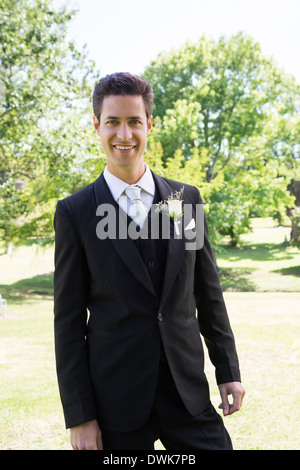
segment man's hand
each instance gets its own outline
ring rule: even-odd
[[[245,393],[244,389],[240,382],[227,382],[229,383],[220,384],[219,389],[222,401],[218,408],[223,409],[223,415],[225,416],[230,415],[237,411],[241,408],[243,400]],[[230,404],[228,398],[229,395],[232,395],[234,403]]]
[[[102,437],[100,429],[96,420],[93,420],[86,423],[77,426],[70,429],[71,439],[71,445],[74,450],[103,450]]]

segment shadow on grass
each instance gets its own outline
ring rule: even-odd
[[[232,268],[224,267],[219,270],[220,281],[222,286],[223,291],[237,291],[246,292],[259,290],[260,281],[261,275],[265,278],[269,277],[274,279],[272,286],[268,285],[266,289],[270,289],[280,290],[280,276],[290,276],[296,278],[300,276],[300,265],[286,267],[282,267],[272,270],[268,270],[262,264],[260,268],[238,267],[236,266]],[[288,260],[293,260],[294,254],[286,249],[286,244],[276,244],[262,243],[260,244],[250,244],[239,247],[235,247],[223,246],[221,250],[221,256],[223,261],[225,260],[228,264],[243,260],[247,265],[247,261],[258,261],[260,262],[275,261],[275,263]]]
[[[279,270],[273,270],[272,272],[276,273],[280,273],[282,275],[287,275],[299,277],[300,275],[300,266],[290,266],[292,267],[277,269]]]
[[[230,247],[226,245],[221,246],[222,254],[222,258],[233,261],[240,260],[252,260],[267,261],[271,261],[275,259],[280,260],[288,260],[293,258],[293,254],[286,250],[286,245],[284,244],[261,243],[259,244],[246,244],[240,247]]]
[[[256,283],[251,280],[246,278],[241,277],[239,278],[221,278],[220,281],[222,289],[225,292],[255,292],[256,290]]]
[[[242,277],[245,276],[249,276],[254,270],[250,268],[225,268],[227,269],[221,268],[219,272],[220,281],[223,291],[231,291],[248,292],[256,290],[256,284],[253,280],[248,277]]]
[[[8,301],[12,301],[16,303],[21,302],[25,300],[35,299],[41,296],[48,298],[53,297],[53,273],[46,273],[48,274],[37,275],[30,278],[20,280],[14,283],[9,285],[5,284],[0,285],[0,292],[3,298],[4,298]]]

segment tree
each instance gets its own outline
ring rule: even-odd
[[[97,147],[96,140],[90,139],[91,117],[90,103],[91,85],[95,80],[94,65],[87,61],[86,51],[78,52],[74,45],[66,40],[67,25],[74,13],[65,8],[55,11],[49,0],[1,0],[0,47],[0,101],[1,123],[0,136],[1,140],[0,155],[0,230],[7,241],[40,233],[49,235],[53,232],[52,225],[54,200],[84,185],[89,179],[88,166],[86,162],[88,152],[95,155]],[[95,161],[91,161],[91,168],[95,167]]]
[[[259,45],[250,37],[240,33],[226,39],[222,36],[217,42],[203,37],[196,44],[188,43],[179,49],[162,54],[145,69],[144,76],[152,83],[155,99],[155,137],[161,140],[163,166],[166,170],[168,161],[180,150],[183,156],[181,166],[187,165],[195,149],[200,157],[204,150],[207,157],[205,161],[198,159],[198,172],[205,173],[202,184],[206,183],[208,217],[215,228],[231,237],[232,244],[236,244],[241,233],[249,229],[249,218],[254,212],[283,214],[292,201],[287,186],[297,161],[290,154],[291,148],[297,144],[296,130],[299,107],[300,90],[294,79],[278,69],[273,60],[262,55]],[[218,214],[217,218],[213,216],[212,209]]]
[[[300,177],[298,181],[292,181],[288,188],[295,197],[295,208],[288,210],[288,216],[290,217],[292,225],[291,236],[291,244],[298,247],[300,250]]]

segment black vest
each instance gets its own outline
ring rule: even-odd
[[[135,243],[151,279],[156,292],[159,298],[161,297],[165,271],[165,267],[168,247],[168,240],[161,237],[162,225],[161,220],[158,225],[159,229],[159,237],[157,238],[151,239],[151,209],[148,214],[148,218],[146,219],[145,224],[148,224],[148,238],[144,238],[140,237],[135,240]],[[158,203],[161,199],[157,189],[156,188],[153,204]],[[159,216],[161,219],[161,214]]]

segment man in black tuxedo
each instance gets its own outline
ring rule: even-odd
[[[155,439],[160,439],[167,449],[232,449],[231,441],[220,416],[211,404],[208,385],[204,372],[204,357],[200,333],[204,337],[216,374],[222,400],[221,407],[225,416],[240,409],[245,391],[241,384],[235,344],[208,240],[205,218],[198,209],[203,207],[199,191],[194,187],[155,175],[145,163],[143,156],[152,124],[153,92],[147,81],[131,74],[117,73],[102,78],[94,90],[94,127],[100,138],[107,162],[106,168],[96,181],[77,193],[58,202],[55,217],[56,238],[54,287],[55,295],[55,344],[58,381],[67,429],[71,428],[71,444],[74,449],[153,449]],[[152,211],[153,205],[168,200],[171,194],[182,195],[182,207],[184,211],[180,221],[180,236],[176,235],[178,227],[166,214]]]

